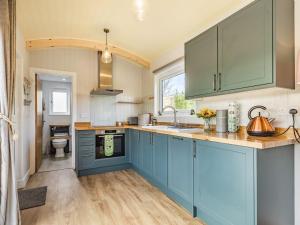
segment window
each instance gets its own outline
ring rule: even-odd
[[[167,106],[172,106],[179,110],[187,110],[194,109],[195,105],[194,101],[189,100],[185,100],[185,75],[186,74],[182,73],[177,75],[161,79],[161,85],[160,83],[161,89],[161,97],[160,95],[162,108],[166,107]]]
[[[50,115],[70,115],[70,94],[68,89],[55,89],[51,91],[50,96]]]
[[[183,60],[173,65],[159,73],[155,75],[155,112],[161,111],[164,107],[168,106],[172,106],[182,113],[189,115],[191,109],[195,109],[196,107],[195,101],[191,100],[185,100],[185,81],[184,64]]]

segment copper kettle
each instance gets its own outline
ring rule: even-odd
[[[272,136],[275,134],[275,130],[271,123],[275,120],[265,117],[261,116],[261,112],[259,112],[258,116],[254,117],[251,115],[253,111],[253,110],[258,109],[267,110],[266,107],[259,105],[251,108],[248,113],[248,116],[250,120],[247,127],[247,133],[251,136],[258,136],[265,137]]]

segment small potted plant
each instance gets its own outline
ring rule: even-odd
[[[199,118],[202,118],[204,122],[204,131],[207,132],[211,131],[210,122],[211,124],[211,119],[215,117],[216,115],[216,111],[208,108],[202,108],[197,114],[198,119]]]

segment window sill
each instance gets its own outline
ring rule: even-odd
[[[71,116],[71,114],[70,113],[64,114],[63,114],[49,113],[48,116]]]

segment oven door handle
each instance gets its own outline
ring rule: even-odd
[[[111,135],[114,137],[124,137],[124,134],[117,135],[113,134]],[[110,135],[108,134],[106,134],[104,135],[100,135],[96,135],[96,137],[101,137],[101,138],[105,137],[105,135]]]

